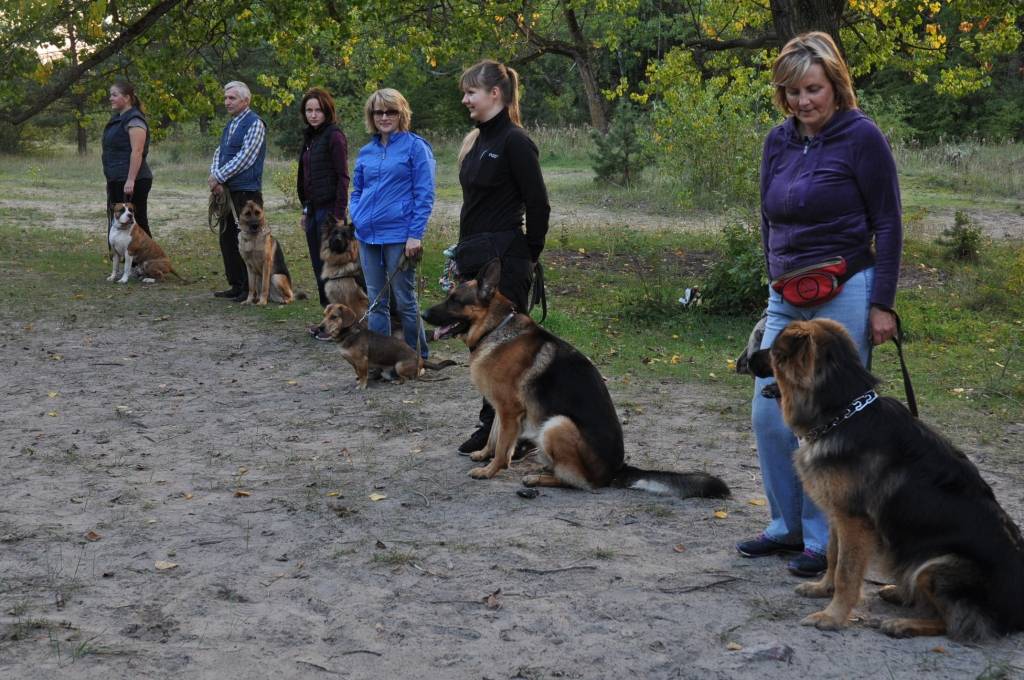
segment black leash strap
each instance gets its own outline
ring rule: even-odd
[[[902,349],[903,335],[901,320],[898,314],[893,310],[889,310],[893,315],[896,321],[897,333],[893,336],[892,340],[896,346],[901,368],[908,407],[911,413],[915,418],[919,416],[916,399],[911,380]]]
[[[546,293],[544,281],[544,271],[542,265],[539,260],[534,264],[533,277],[533,285],[528,314],[537,303],[541,303],[542,315],[538,323],[542,324],[546,318],[547,314],[547,306]]]

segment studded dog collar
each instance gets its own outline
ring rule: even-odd
[[[871,390],[855,398],[846,408],[843,413],[834,418],[828,423],[816,427],[807,432],[802,439],[808,442],[813,442],[821,438],[846,420],[852,417],[873,403],[879,398],[877,394],[874,390]]]

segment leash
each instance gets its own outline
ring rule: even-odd
[[[896,347],[900,363],[908,409],[915,418],[919,416],[916,398],[902,348],[903,338],[903,334],[901,320],[898,314],[893,310],[887,310],[892,313],[896,321],[897,331],[892,340]]]
[[[400,270],[402,270],[408,261],[404,251],[394,271],[389,274],[385,282],[372,302],[368,305],[367,310],[357,323],[361,323],[367,319],[370,313],[378,303],[383,292],[389,289],[394,278]]]
[[[527,312],[528,314],[537,303],[541,303],[542,315],[540,319],[537,323],[541,324],[545,321],[547,314],[547,305],[546,292],[544,278],[544,270],[542,265],[538,258],[533,270],[534,278],[529,305]]]
[[[229,190],[226,185],[222,185],[222,192],[218,194],[211,191],[210,196],[208,210],[208,227],[212,233],[222,233],[226,226],[222,218],[226,216],[225,202],[228,206],[237,226],[239,223],[238,216]],[[217,228],[213,227],[216,222]]]

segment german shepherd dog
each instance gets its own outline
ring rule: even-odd
[[[344,304],[361,318],[366,312],[369,302],[365,289],[359,257],[359,243],[355,236],[354,225],[346,225],[329,217],[325,225],[325,236],[322,240],[320,256],[323,264],[321,272],[321,278],[328,301],[333,304]]]
[[[297,297],[292,289],[290,276],[280,244],[272,235],[266,220],[264,210],[257,202],[251,200],[246,202],[238,217],[239,225],[238,241],[240,254],[246,266],[248,277],[249,296],[242,304],[266,305],[268,300],[276,303],[289,304]]]
[[[135,220],[133,203],[114,203],[111,208],[113,217],[108,232],[108,243],[111,249],[112,271],[107,280],[127,283],[132,274],[147,283],[162,281],[167,274],[173,274],[180,280],[185,281],[174,269],[169,258],[157,242],[150,237],[138,224]]]
[[[730,491],[722,480],[704,473],[678,473],[641,470],[625,464],[622,427],[604,382],[594,364],[573,347],[536,324],[527,314],[518,313],[512,302],[498,291],[501,269],[500,260],[494,260],[483,268],[476,279],[460,283],[441,303],[424,312],[424,319],[436,326],[435,339],[460,335],[471,351],[470,368],[472,382],[495,409],[497,416],[485,448],[471,455],[472,461],[490,461],[487,465],[470,470],[470,476],[477,479],[491,478],[507,467],[520,439],[533,441],[550,471],[522,477],[525,486],[575,487],[585,489],[609,486],[640,489],[682,497],[725,497]]]
[[[436,370],[456,364],[449,359],[436,363],[425,360],[402,339],[393,335],[387,336],[369,330],[352,309],[342,303],[328,305],[325,309],[323,320],[317,330],[328,333],[341,347],[341,355],[355,370],[358,389],[367,389],[369,369],[378,368],[393,371],[396,383],[402,384],[406,379],[414,379],[423,374],[425,368]]]
[[[854,343],[841,325],[828,319],[791,322],[768,348],[751,357],[751,370],[760,377],[775,376],[784,419],[801,441],[794,462],[807,493],[828,515],[831,527],[827,571],[820,582],[799,585],[797,594],[831,599],[830,605],[800,622],[831,631],[848,625],[850,612],[859,600],[864,573],[875,555],[894,577],[894,585],[883,587],[879,594],[886,601],[928,610],[924,618],[896,618],[883,621],[880,628],[890,636],[946,635],[957,640],[976,640],[1024,628],[1024,542],[1017,526],[997,502],[992,490],[966,456],[944,437],[915,418],[898,400],[875,395],[876,378],[863,367]]]

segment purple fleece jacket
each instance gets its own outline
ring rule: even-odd
[[[846,257],[852,273],[875,265],[875,275],[870,303],[893,309],[899,273],[902,245],[901,202],[895,163],[887,141],[874,122],[859,110],[837,111],[820,133],[810,140],[800,137],[793,116],[771,130],[765,141],[760,182],[762,221],[762,239],[770,278],[838,256]]]

